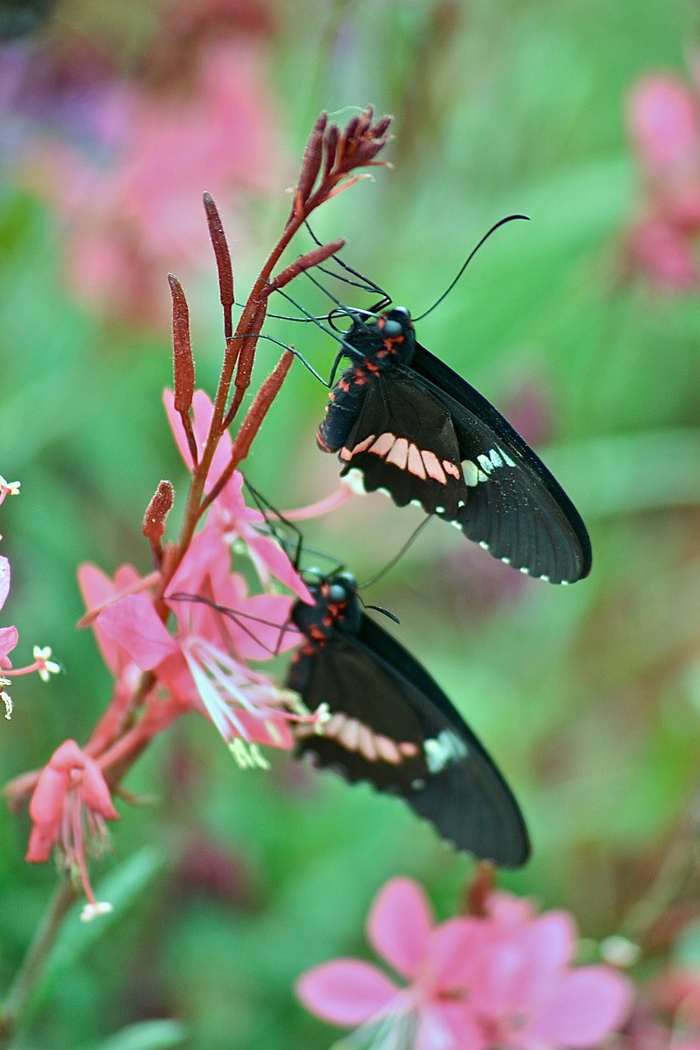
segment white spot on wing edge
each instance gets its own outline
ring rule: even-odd
[[[479,479],[478,475],[480,473],[475,463],[470,460],[465,460],[462,465],[464,477],[467,486],[474,487],[478,484]]]
[[[479,545],[482,549],[486,550],[490,550],[490,544],[485,541],[479,541]]]
[[[358,468],[352,468],[344,474],[343,479],[353,492],[358,495],[363,495],[368,493],[364,486],[364,473]]]

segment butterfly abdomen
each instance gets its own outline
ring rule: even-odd
[[[338,382],[330,393],[324,416],[317,432],[317,443],[322,452],[338,452],[345,443],[357,420],[366,392],[367,386],[372,380],[372,372],[368,373],[362,365],[355,365],[345,371]]]

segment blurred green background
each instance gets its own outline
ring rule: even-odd
[[[111,573],[124,560],[148,572],[150,555],[139,530],[143,512],[160,478],[172,478],[182,502],[186,475],[169,434],[159,397],[171,378],[166,271],[177,272],[188,288],[200,385],[213,392],[223,345],[215,273],[200,203],[202,190],[215,193],[229,233],[241,301],[286,217],[305,136],[322,107],[342,121],[367,102],[396,117],[386,168],[321,209],[314,226],[320,238],[347,237],[346,259],[418,314],[436,300],[485,229],[508,212],[525,211],[533,221],[507,225],[481,251],[456,289],[419,329],[420,339],[498,405],[536,444],[587,520],[595,550],[592,576],[571,589],[525,580],[436,522],[426,529],[397,568],[365,595],[401,617],[397,635],[433,673],[499,762],[524,809],[533,838],[533,862],[498,881],[547,905],[571,908],[588,939],[624,930],[663,952],[670,939],[653,931],[698,899],[687,872],[700,740],[700,303],[697,292],[667,296],[640,280],[621,280],[623,235],[639,206],[639,184],[625,131],[624,102],[635,80],[661,68],[681,73],[698,37],[697,11],[686,2],[571,0],[273,2],[263,5],[191,1],[186,28],[167,4],[60,3],[34,33],[3,42],[0,66],[0,473],[23,486],[0,510],[3,553],[11,559],[14,584],[2,618],[20,629],[15,664],[28,663],[33,643],[50,644],[66,672],[45,687],[30,677],[12,686],[16,714],[2,726],[1,779],[41,766],[63,738],[85,739],[110,697],[110,681],[90,634],[73,629],[82,611],[74,574],[87,559]],[[401,803],[311,772],[276,754],[271,774],[241,773],[204,720],[191,718],[173,728],[132,771],[125,786],[145,800],[111,828],[113,851],[93,872],[116,907],[114,916],[83,928],[72,918],[39,992],[25,1046],[103,1050],[184,1045],[200,1050],[324,1048],[334,1034],[296,1005],[290,985],[303,970],[336,955],[366,953],[362,924],[373,894],[394,873],[423,880],[442,918],[454,913],[473,862],[448,851]],[[178,150],[162,154],[150,201],[182,175],[173,232],[161,237],[168,216],[154,216],[148,251],[139,244],[138,199],[115,194],[113,178],[139,96],[177,112],[198,90],[208,51],[224,40],[232,46],[227,70],[251,105],[250,122],[218,147],[238,155],[240,172],[181,174],[194,147],[183,119]],[[245,466],[251,481],[279,508],[301,506],[334,490],[338,463],[314,448],[325,391],[296,365]],[[9,984],[56,883],[53,867],[24,865],[28,818],[3,812],[0,822],[0,980]],[[366,579],[396,552],[420,518],[375,494],[309,526],[304,537]],[[74,262],[86,230],[97,239],[121,238],[154,288],[146,309],[126,287]],[[315,327],[278,321],[268,331],[294,345],[327,374],[336,347]],[[637,929],[629,917],[671,847],[680,853],[678,878]],[[309,310],[329,309],[321,294],[301,278],[290,290]],[[277,348],[260,343],[256,376],[263,377],[277,359]],[[202,89],[199,128],[207,126],[212,96]],[[174,1018],[185,1027],[130,1027],[158,1018]],[[333,291],[360,306],[368,301],[335,285]]]

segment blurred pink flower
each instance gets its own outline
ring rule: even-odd
[[[9,654],[16,646],[18,642],[18,632],[15,626],[0,628],[0,669],[10,669],[12,665]],[[11,575],[10,564],[7,558],[0,556],[0,610],[4,605],[10,591]]]
[[[114,808],[109,790],[98,764],[83,752],[73,740],[66,740],[54,753],[40,776],[30,803],[29,812],[33,824],[26,860],[33,863],[42,863],[48,859],[54,845],[58,845],[68,870],[79,876],[88,903],[81,916],[86,920],[111,909],[109,905],[97,902],[87,872],[86,850],[103,847],[106,837],[105,821],[118,819],[119,815]]]
[[[165,11],[163,28],[150,52],[141,56],[142,75],[128,82],[113,71],[99,70],[94,89],[86,85],[90,102],[89,131],[93,141],[83,142],[63,125],[46,125],[39,134],[34,129],[35,150],[22,152],[23,182],[49,199],[66,225],[67,276],[76,292],[102,312],[118,320],[159,325],[169,318],[170,302],[165,275],[176,267],[182,279],[190,278],[209,257],[210,249],[200,201],[205,189],[225,208],[227,201],[234,211],[226,217],[230,233],[239,241],[246,237],[246,204],[249,196],[269,190],[269,174],[282,151],[265,70],[268,47],[266,18],[251,18],[235,0],[208,0],[198,5],[176,4]],[[79,91],[71,100],[74,107],[85,102]]]
[[[626,979],[608,966],[571,967],[576,932],[571,918],[561,911],[535,916],[528,904],[504,893],[492,893],[486,917],[457,918],[435,926],[422,888],[410,879],[400,878],[389,881],[375,900],[368,922],[368,939],[377,952],[410,985],[401,988],[377,968],[360,960],[346,959],[320,965],[299,978],[296,991],[305,1007],[325,1020],[343,1026],[366,1025],[370,1042],[386,1037],[407,1050],[537,1050],[590,1047],[600,1042],[623,1022],[629,1009],[630,987]]]
[[[669,74],[654,74],[643,78],[632,90],[628,104],[628,128],[641,179],[642,201],[637,215],[625,237],[625,267],[628,273],[642,273],[655,287],[668,292],[680,292],[697,286],[700,275],[696,260],[695,239],[700,231],[700,99],[695,89],[680,78]]]
[[[294,742],[287,722],[295,716],[285,709],[291,698],[265,675],[252,670],[245,661],[268,659],[299,641],[296,631],[282,629],[288,623],[291,598],[279,595],[248,596],[244,578],[229,571],[230,551],[212,529],[206,528],[196,535],[171,584],[170,594],[183,594],[183,600],[169,600],[176,622],[176,634],[170,633],[155,610],[151,597],[145,593],[130,593],[105,606],[95,621],[102,646],[119,665],[125,660],[141,671],[152,671],[168,695],[160,704],[168,703],[175,713],[203,708],[243,765],[266,765],[253,743],[290,749]],[[208,605],[195,599],[200,595],[232,611],[230,618]],[[184,595],[196,596],[184,601]]]

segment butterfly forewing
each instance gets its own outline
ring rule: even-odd
[[[357,634],[334,633],[324,644],[300,657],[292,669],[288,684],[302,693],[307,706],[314,710],[324,701],[330,708],[330,717],[321,736],[310,731],[299,741],[299,752],[312,754],[321,766],[331,768],[351,782],[368,781],[379,790],[403,796],[415,812],[432,822],[444,838],[463,850],[505,866],[521,866],[530,854],[527,833],[515,799],[487,753],[436,683],[405,649],[363,613]]]

